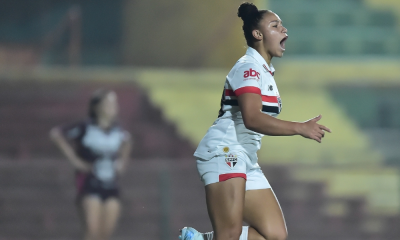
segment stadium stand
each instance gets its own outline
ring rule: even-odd
[[[294,40],[287,43],[288,55],[296,55],[300,54],[315,55],[363,55],[367,54],[376,55],[399,56],[400,52],[400,31],[397,26],[398,22],[396,12],[391,9],[375,9],[361,0],[343,0],[333,1],[325,0],[321,1],[309,0],[293,0],[287,1],[269,0],[269,8],[274,10],[283,19],[285,26],[289,29],[290,37]]]
[[[211,229],[205,205],[204,191],[195,169],[193,161],[188,159],[184,161],[172,161],[164,160],[144,161],[136,160],[131,164],[122,181],[123,188],[122,197],[124,211],[114,239],[122,240],[134,238],[139,240],[156,239],[171,240],[177,237],[178,232],[173,231],[185,225],[195,226],[201,231],[207,231]],[[16,162],[0,161],[0,211],[0,239],[14,240],[21,239],[42,239],[46,240],[77,239],[80,233],[79,220],[74,207],[73,171],[66,161],[37,160]],[[371,216],[367,208],[365,198],[359,196],[331,197],[326,194],[327,187],[325,183],[300,181],[293,178],[296,168],[286,166],[264,165],[263,169],[271,183],[284,211],[290,237],[301,240],[333,239],[377,239],[384,240],[395,239],[400,233],[397,225],[400,221],[398,215],[391,216],[379,215]]]
[[[23,239],[27,236],[17,230],[22,226],[27,229],[25,233],[41,239],[73,239],[79,232],[78,218],[73,210],[72,170],[47,139],[48,128],[60,122],[74,121],[75,116],[84,116],[88,94],[99,84],[114,88],[120,96],[123,122],[139,140],[134,152],[135,159],[180,158],[179,166],[171,161],[135,161],[124,179],[124,204],[126,211],[121,221],[118,238],[123,239],[134,233],[144,240],[152,234],[152,239],[157,239],[164,229],[156,219],[163,223],[160,208],[161,190],[156,188],[163,168],[169,170],[171,194],[170,204],[171,220],[167,229],[174,229],[186,224],[197,226],[203,231],[211,229],[206,214],[202,188],[191,157],[193,147],[216,117],[220,95],[220,85],[226,71],[192,71],[149,69],[100,69],[81,70],[42,68],[21,73],[8,70],[1,73],[2,80],[2,103],[9,102],[1,107],[3,122],[2,134],[9,137],[2,146],[2,174],[0,199],[2,212],[0,222],[4,222],[2,234],[7,239]],[[339,128],[342,123],[351,134],[345,135],[337,134],[337,139],[325,145],[327,149],[319,150],[313,144],[297,146],[303,139],[292,141],[281,139],[279,144],[266,138],[265,148],[277,147],[280,143],[283,150],[288,149],[299,157],[284,157],[265,151],[260,154],[260,160],[280,200],[285,213],[291,235],[299,239],[344,238],[340,233],[345,231],[355,236],[378,236],[377,239],[390,239],[398,231],[394,223],[398,222],[399,178],[396,170],[382,167],[379,155],[369,147],[367,139],[356,125],[339,110],[331,111],[337,106],[324,94],[313,100],[298,87],[284,84],[282,92],[289,91],[286,109],[305,101],[320,109],[330,109],[331,116],[325,116],[326,125],[334,124]],[[359,160],[360,155],[354,155],[354,163],[345,153],[346,146],[350,150],[368,151],[370,162],[366,164]],[[21,119],[28,118],[35,124],[28,137],[24,132]],[[142,129],[153,129],[160,125],[161,132],[157,129],[148,141],[149,134]],[[310,113],[293,110],[297,118]],[[140,181],[141,175],[152,176],[150,181]],[[324,91],[326,84],[317,85],[316,91]],[[196,212],[189,211],[192,205],[197,205]],[[162,136],[171,133],[174,140]],[[71,77],[75,81],[66,81],[66,76]],[[335,151],[341,141],[341,151]],[[31,111],[36,105],[40,111]],[[7,159],[13,159],[22,161],[3,161]],[[26,87],[22,92],[20,83]],[[82,85],[76,85],[77,82],[86,82]],[[306,97],[298,99],[297,94]],[[318,150],[320,155],[311,152]],[[170,149],[176,150],[168,155]],[[16,107],[23,111],[16,112]]]
[[[30,160],[28,159],[60,157],[60,153],[51,142],[48,136],[49,130],[56,125],[65,124],[70,124],[85,118],[87,114],[87,102],[92,91],[98,87],[108,87],[115,90],[119,96],[122,123],[132,134],[134,139],[138,139],[133,150],[133,156],[141,158],[154,158],[158,157],[178,159],[191,156],[194,149],[192,144],[177,134],[175,126],[165,120],[160,109],[154,107],[149,101],[146,94],[138,87],[133,84],[88,83],[82,84],[78,82],[43,82],[32,79],[24,81],[8,81],[3,79],[0,84],[0,133],[3,137],[0,141],[0,156],[4,159]]]

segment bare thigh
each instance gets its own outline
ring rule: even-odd
[[[102,210],[103,215],[102,216],[102,230],[103,239],[108,239],[114,231],[117,221],[120,215],[120,203],[118,199],[116,198],[109,198],[103,203]]]
[[[99,198],[95,196],[85,196],[82,200],[82,206],[85,217],[86,229],[86,239],[95,239],[100,237],[101,224],[102,204],[102,200]]]
[[[244,212],[244,221],[246,222],[262,236],[268,240],[282,240],[286,239],[287,235],[287,231],[285,222],[283,214],[280,206],[272,189],[261,189],[259,190],[252,190],[246,191],[245,197]]]
[[[241,178],[233,178],[222,182],[214,183],[206,186],[206,198],[208,211],[214,232],[214,240],[238,240],[242,231],[243,211],[245,196],[245,179]]]

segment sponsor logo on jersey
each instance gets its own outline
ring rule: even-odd
[[[251,67],[249,70],[245,71],[244,72],[244,76],[242,76],[246,79],[244,80],[249,80],[254,79],[259,80],[260,78],[260,73],[255,70],[254,71]],[[255,78],[256,77],[258,78]]]
[[[230,168],[234,168],[237,163],[238,159],[237,161],[237,155],[230,153],[232,154],[226,155],[225,156],[225,161]]]
[[[273,91],[273,86],[272,85],[268,85],[268,91]]]

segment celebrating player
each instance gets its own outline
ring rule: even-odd
[[[274,79],[274,69],[271,63],[272,57],[282,57],[285,50],[285,43],[288,38],[287,31],[278,15],[269,10],[258,10],[254,4],[248,3],[242,3],[238,10],[238,15],[243,21],[243,31],[248,47],[246,54],[238,60],[227,76],[221,100],[221,107],[218,118],[210,128],[200,143],[194,155],[197,159],[197,168],[206,190],[206,200],[210,219],[214,231],[202,234],[190,227],[186,227],[181,230],[180,240],[283,240],[287,238],[287,231],[285,221],[280,206],[268,181],[261,170],[257,162],[257,153],[261,145],[261,139],[264,135],[275,136],[283,136],[300,135],[306,138],[312,139],[320,143],[326,132],[331,132],[328,128],[317,123],[321,119],[321,115],[305,122],[293,122],[280,120],[276,118],[282,109],[282,105],[280,95]],[[248,223],[249,227],[242,227],[242,221]]]
[[[94,92],[89,104],[89,119],[72,125],[61,127],[56,127],[49,132],[51,137],[76,170],[76,183],[78,191],[77,201],[79,213],[83,215],[83,220],[85,231],[85,240],[108,240],[113,231],[120,212],[119,191],[117,179],[119,173],[121,173],[127,164],[130,154],[131,144],[130,135],[119,126],[116,120],[118,109],[117,97],[114,91],[99,90]]]

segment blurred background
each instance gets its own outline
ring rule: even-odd
[[[99,0],[95,1],[77,0],[0,0],[0,240],[61,239],[79,239],[81,235],[80,223],[74,205],[75,193],[72,168],[47,136],[53,126],[77,121],[86,117],[88,99],[93,90],[103,87],[115,90],[119,98],[121,123],[132,134],[134,141],[132,160],[122,182],[123,213],[113,239],[162,240],[178,239],[178,228],[191,225],[201,231],[210,231],[202,184],[199,179],[192,154],[198,143],[217,116],[225,75],[246,50],[240,19],[236,15],[240,0],[201,1],[167,0]],[[279,200],[286,218],[290,239],[394,240],[400,235],[400,1],[396,0],[254,0],[259,8],[271,9],[279,15],[288,29],[289,38],[284,58],[272,60],[276,70],[275,76],[283,102],[282,120],[304,121],[322,113],[321,123],[333,129],[320,144],[298,137],[264,137],[259,161]]]

